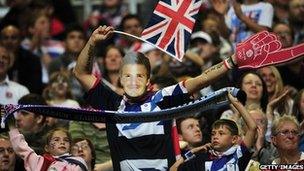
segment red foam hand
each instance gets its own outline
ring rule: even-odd
[[[304,43],[290,48],[281,49],[282,45],[277,36],[272,33],[266,32],[268,31],[263,31],[252,36],[243,42],[238,44],[236,48],[236,58],[239,68],[258,68],[270,65],[279,64],[292,60],[304,55]]]

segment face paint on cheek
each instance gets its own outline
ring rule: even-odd
[[[50,143],[50,149],[54,150],[55,148],[55,142],[51,142],[53,143]]]

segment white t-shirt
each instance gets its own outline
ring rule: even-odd
[[[8,75],[5,80],[2,82],[0,82],[0,104],[18,104],[18,100],[25,95],[29,94],[29,92],[28,88],[16,82],[10,81],[8,77]]]
[[[264,2],[260,2],[252,5],[241,5],[241,8],[243,12],[246,16],[250,18],[256,23],[262,26],[265,26],[271,28],[272,26],[274,11],[273,6],[269,3]],[[225,20],[228,27],[231,31],[230,41],[235,45],[240,42],[241,42],[254,33],[236,16],[233,7],[231,7],[228,12]]]
[[[67,107],[76,108],[80,107],[79,103],[77,101],[70,99],[66,99],[66,100],[60,103],[56,103],[53,101],[51,101],[49,102],[51,106],[62,107]]]

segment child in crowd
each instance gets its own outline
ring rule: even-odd
[[[82,158],[78,157],[73,157],[69,154],[71,145],[71,139],[70,135],[67,130],[61,128],[57,128],[51,131],[47,134],[46,141],[45,149],[46,153],[42,156],[35,153],[28,145],[23,136],[16,127],[14,118],[11,118],[8,123],[9,129],[9,136],[14,150],[17,155],[21,157],[24,161],[24,165],[26,170],[33,171],[41,171],[52,170],[61,171],[65,170],[74,171],[86,171],[88,170],[87,166]]]
[[[68,73],[64,71],[57,71],[59,72],[54,72],[50,77],[50,81],[47,86],[44,90],[43,92],[43,96],[47,101],[47,102],[50,106],[65,107],[71,107],[78,108],[80,107],[79,103],[75,100],[74,101],[71,89],[71,86]],[[51,117],[47,117],[46,119],[47,123],[48,126],[53,127],[61,127],[68,128],[69,124],[68,120],[59,119]]]
[[[44,94],[43,94],[48,103],[52,106],[67,107],[80,107],[78,102],[73,99],[72,90],[71,92],[71,87],[69,79],[69,75],[67,72],[63,71],[57,71],[59,72],[54,72],[50,77],[50,81],[47,87],[44,91]]]

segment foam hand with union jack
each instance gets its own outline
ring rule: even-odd
[[[156,45],[159,49],[180,61],[182,61],[182,59],[190,41],[190,37],[196,20],[196,17],[202,4],[202,0],[159,0],[159,1],[152,15],[148,24],[142,33],[142,38],[151,43],[152,44]]]

